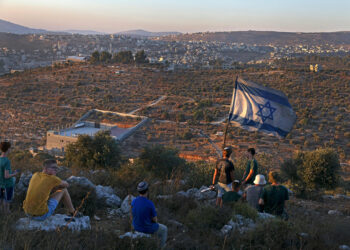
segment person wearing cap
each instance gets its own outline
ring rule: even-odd
[[[154,205],[152,201],[148,199],[148,192],[149,186],[147,182],[143,181],[138,184],[137,189],[139,193],[138,197],[132,201],[131,205],[132,209],[132,224],[135,230],[136,231],[148,234],[156,234],[160,239],[162,249],[165,246],[167,238],[167,232],[168,230],[166,226],[157,222],[157,213]]]
[[[248,148],[247,153],[248,159],[245,172],[244,173],[243,177],[242,184],[248,184],[252,185],[256,175],[257,175],[258,169],[258,164],[255,158],[255,149],[253,148]]]
[[[69,194],[67,189],[69,185],[66,181],[61,180],[56,174],[59,169],[57,165],[56,160],[52,159],[44,160],[43,167],[43,171],[34,173],[29,183],[27,192],[26,197],[23,203],[23,208],[25,212],[30,218],[34,220],[43,221],[52,215],[58,204],[62,200],[65,206],[68,211],[70,216],[78,217],[82,217],[82,213],[76,212],[73,205]]]
[[[247,202],[250,206],[258,210],[258,211],[262,211],[262,208],[259,204],[259,199],[261,195],[266,182],[264,175],[258,174],[260,175],[256,175],[254,182],[254,186],[252,185],[248,186],[244,192],[243,197]]]
[[[231,202],[235,202],[241,199],[241,194],[239,193],[241,184],[239,180],[235,180],[234,182],[233,180],[232,190],[223,194],[222,199],[224,204],[231,203]]]
[[[229,158],[232,152],[232,148],[230,147],[225,147],[223,151],[223,158],[217,161],[216,166],[214,173],[212,182],[211,189],[214,189],[214,186],[216,182],[216,178],[218,177],[218,193],[216,202],[216,206],[218,206],[222,207],[222,197],[225,192],[228,192],[232,190],[232,182],[234,179],[234,167],[233,163],[229,160]]]
[[[271,171],[269,174],[269,180],[272,184],[270,185],[265,186],[263,190],[258,203],[264,206],[264,211],[268,213],[273,214],[282,218],[283,219],[287,220],[288,216],[284,208],[286,199],[287,200],[289,200],[289,196],[288,189],[282,185],[278,183],[279,181],[279,173],[276,171]]]

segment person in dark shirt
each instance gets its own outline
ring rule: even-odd
[[[230,147],[225,147],[223,151],[223,158],[217,161],[216,166],[214,173],[212,182],[211,189],[214,189],[214,186],[216,182],[216,178],[218,177],[218,193],[216,203],[216,205],[222,207],[222,197],[224,193],[232,190],[232,182],[234,179],[234,167],[233,163],[229,160],[229,158],[232,152],[232,148]]]
[[[285,204],[285,201],[290,199],[289,198],[288,189],[282,185],[277,183],[279,178],[278,172],[274,171],[273,171],[269,173],[269,180],[271,183],[271,185],[265,186],[259,200],[259,204],[264,206],[264,211],[268,213],[273,214],[280,217],[284,219],[288,219],[288,216],[284,208]]]
[[[153,202],[148,199],[148,187],[149,187],[147,182],[144,181],[139,183],[137,187],[137,191],[139,192],[139,196],[131,202],[132,210],[132,224],[135,230],[136,231],[148,234],[156,234],[160,238],[161,244],[161,248],[164,248],[167,238],[167,232],[168,230],[166,226],[157,222],[157,214]]]
[[[233,183],[232,187],[232,191],[226,192],[222,197],[223,203],[226,204],[234,202],[236,202],[241,199],[241,195],[239,193],[240,188],[241,184],[239,180],[235,180]]]
[[[252,185],[258,172],[258,164],[255,158],[255,149],[253,148],[249,148],[247,151],[248,159],[247,166],[246,164],[246,169],[243,176],[242,184],[247,184]]]

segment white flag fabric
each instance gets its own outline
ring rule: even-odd
[[[296,115],[288,101],[288,99],[283,92],[259,85],[255,83],[238,78],[235,82],[229,116],[229,121],[234,125],[252,131],[261,131],[265,133],[283,138],[290,132],[296,120]]]

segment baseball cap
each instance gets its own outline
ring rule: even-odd
[[[231,152],[232,154],[232,147],[230,146],[228,146],[224,148],[224,152],[225,151],[230,154]]]

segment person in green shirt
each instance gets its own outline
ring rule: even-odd
[[[279,179],[279,175],[277,171],[273,171],[269,173],[269,180],[271,183],[271,185],[265,186],[259,200],[259,205],[263,205],[265,213],[266,212],[280,217],[283,219],[287,220],[288,216],[284,208],[285,204],[285,201],[290,199],[289,198],[288,189],[282,185],[278,183]]]
[[[14,195],[15,177],[19,172],[19,171],[12,172],[11,167],[10,161],[7,157],[9,150],[11,146],[10,142],[5,141],[0,143],[1,156],[0,157],[0,194],[1,208],[2,212],[6,213],[10,213],[9,205],[12,200]]]
[[[232,191],[227,192],[223,194],[222,199],[224,204],[230,203],[232,202],[236,202],[241,199],[241,194],[239,194],[241,184],[239,180],[235,180],[233,183],[232,187]]]
[[[248,148],[247,153],[248,157],[248,161],[246,167],[246,169],[243,176],[242,184],[248,184],[253,185],[253,183],[258,172],[258,164],[255,158],[255,149],[253,148]]]

